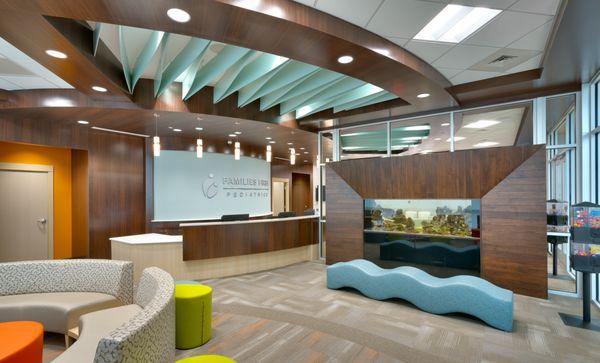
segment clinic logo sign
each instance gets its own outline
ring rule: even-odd
[[[214,178],[214,174],[210,173],[208,177],[203,181],[202,186],[202,191],[204,195],[207,199],[213,199],[218,193],[218,189],[219,191],[218,185],[215,179]]]

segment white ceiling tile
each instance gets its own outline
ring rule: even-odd
[[[361,0],[319,0],[316,4],[317,9],[359,26],[365,27],[383,0],[371,0],[367,1]]]
[[[502,75],[502,73],[494,72],[487,72],[479,71],[465,70],[457,75],[451,79],[452,84],[456,85],[466,83],[472,82],[484,79],[496,77]]]
[[[454,0],[452,1],[448,1],[449,3],[470,6],[481,7],[485,7],[504,10],[509,8],[512,5],[519,0]]]
[[[367,29],[380,35],[388,37],[396,37],[412,39],[425,25],[446,6],[442,3],[410,0],[385,0],[379,9],[369,23]]]
[[[464,70],[459,69],[455,69],[440,67],[436,67],[437,70],[448,79],[450,79],[455,76],[459,73],[463,71]]]
[[[396,44],[402,47],[406,45],[410,40],[410,39],[394,37],[386,37],[387,39]]]
[[[545,50],[546,43],[553,26],[553,21],[550,21],[545,24],[531,32],[526,35],[520,39],[510,44],[509,48],[543,51]]]
[[[543,55],[544,54],[540,54],[540,55],[534,57],[510,69],[506,72],[507,74],[520,72],[539,68],[541,64],[540,65]]]
[[[433,62],[449,50],[454,46],[454,44],[446,43],[442,43],[430,42],[413,40],[408,42],[405,46],[405,48],[414,54],[418,56],[424,60],[429,63]]]
[[[551,15],[555,15],[559,6],[560,0],[521,0],[511,6],[510,10],[519,11],[529,12],[541,14]]]
[[[550,16],[517,12],[509,11],[504,11],[473,35],[463,42],[467,44],[487,46],[505,47],[547,22],[551,20]]]
[[[433,63],[434,66],[439,67],[457,69],[466,69],[492,54],[498,50],[498,48],[467,45],[457,45]]]
[[[56,86],[47,80],[41,77],[29,76],[1,76],[4,80],[17,85],[22,88],[27,89],[41,89],[56,88]]]
[[[19,86],[0,77],[0,89],[9,90],[18,90],[23,88]]]

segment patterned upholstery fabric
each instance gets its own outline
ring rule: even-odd
[[[47,260],[0,263],[0,296],[34,293],[61,292],[95,292],[108,294],[115,297],[125,304],[131,304],[133,299],[133,263],[125,261],[90,259],[81,259],[79,260]]]
[[[174,292],[175,287],[173,279],[168,273],[156,267],[150,267],[143,271],[133,302],[143,307],[142,311],[122,326],[100,340],[96,351],[95,362],[103,363],[120,362],[173,362],[175,354],[175,315]]]

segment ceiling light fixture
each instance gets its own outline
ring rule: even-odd
[[[160,143],[160,139],[158,135],[158,119],[159,115],[155,112],[153,115],[155,119],[155,135],[153,138],[153,153],[154,157],[159,157],[160,155],[160,148],[161,150]]]
[[[444,42],[453,43],[459,43],[479,29],[499,14],[501,10],[492,9],[481,7],[475,7],[452,4],[449,4],[441,11],[413,38],[419,40]]]
[[[429,97],[431,95],[428,93],[420,93],[422,94],[418,94],[417,97],[418,98],[422,99],[425,98]]]
[[[227,136],[232,137],[237,137],[237,135],[235,134],[230,134]]]
[[[290,165],[295,165],[296,161],[296,157],[295,150],[294,148],[290,148]]]
[[[443,127],[448,126],[451,124],[449,123],[441,123],[441,126],[445,126]]]
[[[340,56],[337,60],[340,64],[347,64],[352,62],[353,61],[353,57],[349,55],[342,55],[344,56]]]
[[[103,93],[107,92],[107,89],[103,87],[99,86],[92,86],[92,89],[97,92],[101,92]]]
[[[270,144],[274,144],[277,142],[275,141],[269,141]]]
[[[408,126],[403,129],[406,131],[422,131],[429,130],[431,129],[430,125],[417,125],[413,126]]]
[[[176,132],[182,132],[182,130],[178,128],[174,128],[173,131]]]
[[[266,148],[266,160],[269,164],[272,160],[272,149],[271,145],[267,145]]]
[[[478,129],[483,129],[500,123],[499,121],[491,120],[480,120],[468,124],[463,127],[467,128]]]
[[[491,141],[483,140],[482,140],[482,141],[478,143],[473,145],[474,147],[481,148],[489,147],[494,146],[499,144],[500,143]]]
[[[265,137],[266,140],[270,140],[273,138],[269,137]]]
[[[67,55],[65,53],[55,50],[50,49],[45,51],[47,55],[48,55],[55,58],[62,59],[66,59],[67,57]]]
[[[77,123],[84,125],[90,124],[89,123],[89,122],[85,120],[78,120]]]
[[[203,131],[203,128],[201,127],[196,127],[195,130],[199,131]]]
[[[289,146],[293,145],[293,142],[288,142],[287,145],[291,145]]]
[[[237,131],[233,132],[237,135],[239,135],[243,133],[240,131]]]
[[[191,17],[189,13],[181,9],[177,8],[172,8],[167,11],[167,13],[168,17],[174,21],[181,23],[185,23],[189,21]]]
[[[236,160],[240,160],[240,142],[235,142],[234,147],[234,159]]]

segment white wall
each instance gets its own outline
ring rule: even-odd
[[[196,158],[196,152],[163,150],[158,158],[154,158],[154,220],[158,221],[173,220],[188,220],[217,219],[226,214],[240,214],[247,213],[251,215],[271,213],[271,189],[270,166],[266,161],[242,156],[240,160],[235,160],[232,154],[205,153],[202,159]]]

